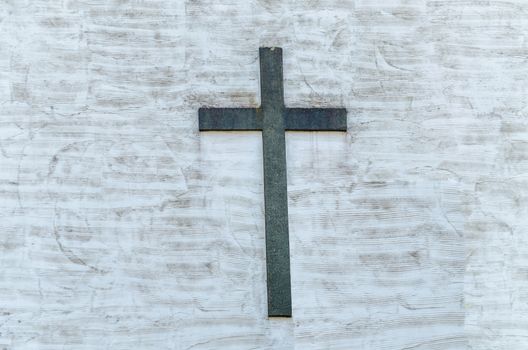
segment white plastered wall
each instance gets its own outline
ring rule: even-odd
[[[381,350],[528,349],[528,258],[527,219],[528,126],[526,109],[528,4],[523,1],[365,1],[361,0],[251,1],[2,0],[0,12],[0,349],[193,349],[358,349]],[[259,104],[258,47],[283,47],[286,105],[293,107],[347,107],[349,133],[288,133],[287,144],[293,319],[267,319],[266,301],[261,140],[258,133],[198,133],[198,107],[255,107]]]

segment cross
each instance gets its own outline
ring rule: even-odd
[[[282,48],[259,48],[260,66],[261,108],[199,108],[199,131],[262,131],[264,182],[266,257],[268,312],[268,317],[292,317],[291,294],[287,193],[287,182],[285,144],[285,131],[347,131],[346,108],[288,108],[284,106]]]

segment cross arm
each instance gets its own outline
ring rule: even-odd
[[[347,131],[347,112],[345,108],[286,108],[285,129],[291,131]]]
[[[262,130],[262,123],[261,118],[258,118],[257,111],[255,108],[199,108],[199,131],[223,131]]]

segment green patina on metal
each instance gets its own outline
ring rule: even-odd
[[[268,306],[268,316],[273,317],[292,317],[291,296],[287,190],[285,136],[285,131],[347,131],[346,108],[288,108],[284,107],[282,48],[260,48],[261,108],[199,108],[199,131],[228,131],[257,130],[262,131],[263,144],[265,217]]]

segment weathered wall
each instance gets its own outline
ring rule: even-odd
[[[524,1],[313,0],[167,1],[139,0],[2,0],[0,10],[0,349],[364,349],[381,350],[528,349],[528,238],[524,237],[528,223],[528,123],[526,119],[528,4]],[[258,133],[198,133],[196,112],[200,106],[258,106],[258,46],[283,46],[286,103],[290,106],[344,106],[349,110],[348,134],[290,133],[287,139],[293,298],[293,319],[266,319],[261,139]]]

